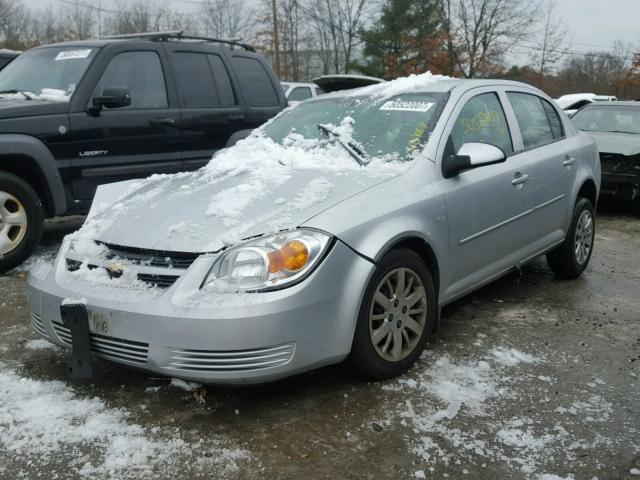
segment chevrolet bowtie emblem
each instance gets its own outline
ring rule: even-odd
[[[126,268],[126,266],[121,263],[114,263],[107,265],[106,268],[110,276],[114,277],[118,277],[121,276]]]

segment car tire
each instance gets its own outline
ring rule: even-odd
[[[0,273],[4,273],[21,264],[31,255],[39,243],[42,234],[44,215],[44,210],[40,199],[31,186],[18,176],[5,172],[0,172]]]
[[[595,234],[595,211],[593,206],[587,198],[579,197],[575,205],[569,229],[564,242],[559,246],[547,254],[547,262],[551,270],[560,278],[573,279],[579,277],[588,265],[592,253]]]
[[[407,371],[417,360],[424,349],[427,338],[432,331],[437,312],[437,298],[432,273],[419,255],[408,249],[396,249],[387,254],[379,264],[365,290],[357,321],[349,362],[352,368],[359,375],[374,379],[385,379],[397,376]],[[400,291],[403,280],[404,292]]]

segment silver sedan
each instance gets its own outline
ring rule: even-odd
[[[347,359],[358,372],[372,378],[386,378],[401,374],[417,361],[428,339],[437,326],[441,307],[545,253],[550,267],[561,278],[576,278],[588,266],[595,233],[594,212],[600,186],[599,158],[593,140],[575,129],[550,98],[537,89],[516,82],[448,79],[427,74],[313,99],[288,110],[235,145],[216,153],[209,165],[199,171],[107,185],[99,189],[90,214],[81,230],[67,237],[53,266],[34,268],[28,280],[33,329],[53,343],[73,348],[72,361],[90,361],[94,356],[160,374],[209,383],[247,383],[273,380]]]

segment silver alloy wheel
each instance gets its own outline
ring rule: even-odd
[[[376,288],[370,309],[369,318],[369,330],[372,343],[377,354],[383,359],[390,362],[397,362],[405,358],[414,351],[419,342],[426,324],[427,314],[427,296],[422,280],[414,271],[408,268],[401,267],[392,270],[382,279]]]
[[[18,199],[8,192],[0,191],[0,255],[4,255],[12,251],[19,246],[26,234],[28,225],[28,218],[24,207]]]
[[[589,256],[592,247],[594,234],[593,223],[593,218],[591,212],[588,210],[584,210],[580,215],[576,226],[574,244],[575,257],[578,264],[583,266]]]

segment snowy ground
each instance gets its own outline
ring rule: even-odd
[[[616,210],[599,217],[595,255],[585,277],[573,282],[556,281],[541,260],[526,268],[523,275],[506,278],[445,309],[442,329],[434,336],[419,365],[403,378],[372,384],[353,379],[342,367],[332,367],[274,384],[243,389],[201,388],[100,363],[92,385],[74,385],[66,378],[63,350],[51,347],[30,332],[22,272],[0,276],[0,478],[169,478],[276,479],[323,478],[528,479],[534,480],[595,479],[635,479],[640,469],[640,219]],[[53,255],[62,234],[78,225],[72,222],[50,225],[39,256]]]

